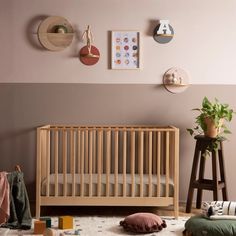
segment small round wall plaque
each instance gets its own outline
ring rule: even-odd
[[[85,65],[92,65],[96,64],[99,60],[100,56],[100,52],[99,51],[95,46],[91,45],[91,49],[89,53],[89,48],[86,46],[82,47],[79,53],[80,61]]]
[[[173,38],[174,34],[174,31],[171,25],[170,25],[168,20],[160,20],[160,22],[156,27],[154,30],[153,35],[154,40],[159,43],[161,44],[165,44],[170,42]]]
[[[169,69],[168,69],[163,76],[163,84],[167,91],[168,91],[175,94],[176,93],[180,93],[184,91],[188,88],[189,84],[189,77],[186,71],[180,68],[174,67]]]

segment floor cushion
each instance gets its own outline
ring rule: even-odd
[[[164,220],[163,220],[157,215],[150,213],[136,213],[126,217],[123,222],[122,220],[119,225],[123,226],[126,231],[129,231],[137,233],[145,233],[158,232],[160,231],[167,226]]]
[[[212,220],[208,218],[198,215],[199,216],[194,216],[189,219],[185,224],[185,232],[184,232],[186,236],[232,236],[236,236],[236,220]]]

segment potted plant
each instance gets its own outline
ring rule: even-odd
[[[202,107],[193,109],[191,110],[197,111],[200,113],[196,118],[195,122],[196,126],[192,129],[190,128],[186,130],[191,134],[189,135],[199,135],[203,134],[208,137],[213,138],[213,146],[211,147],[206,147],[208,152],[215,148],[217,148],[220,140],[225,139],[225,134],[229,134],[231,133],[225,124],[225,122],[230,122],[232,119],[234,113],[235,113],[232,108],[230,108],[228,104],[223,104],[221,103],[215,98],[214,102],[209,101],[207,97],[204,97],[203,101],[202,102]]]

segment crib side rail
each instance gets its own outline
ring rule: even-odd
[[[148,197],[154,196],[159,197],[163,196],[161,192],[161,179],[165,178],[164,196],[169,197],[170,191],[170,182],[172,178],[174,182],[174,196],[178,197],[178,190],[179,136],[178,129],[174,127],[136,126],[44,126],[37,129],[37,196],[40,196],[42,180],[46,180],[46,196],[59,196],[59,177],[62,178],[63,191],[62,196],[70,196],[93,197],[102,195],[102,185],[105,185],[105,197],[119,197],[119,185],[122,184],[122,197],[144,196],[145,187],[148,182]],[[50,189],[50,175],[53,174],[54,190]],[[94,176],[96,179],[97,186],[94,190]],[[156,190],[153,186],[154,177],[156,180]],[[130,192],[126,186],[129,180]],[[68,189],[68,181],[71,185],[71,190]],[[137,189],[137,178],[139,182],[139,189]],[[111,182],[113,187],[111,188]]]

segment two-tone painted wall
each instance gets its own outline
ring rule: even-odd
[[[186,128],[192,126],[194,122],[194,114],[191,109],[200,105],[202,98],[206,95],[211,99],[216,97],[236,108],[236,103],[234,96],[236,85],[234,76],[236,43],[236,33],[234,29],[236,2],[232,0],[225,1],[217,0],[200,1],[143,0],[132,1],[118,0],[102,0],[98,1],[86,0],[20,0],[0,0],[0,43],[1,47],[0,70],[0,109],[1,113],[0,132],[0,169],[10,171],[16,164],[20,164],[25,173],[25,178],[30,194],[30,198],[34,201],[36,148],[36,127],[45,124],[65,123],[82,124],[158,124],[163,125],[170,124],[179,127],[181,131],[180,160],[180,199],[185,202],[187,193],[195,141],[186,133]],[[109,30],[140,30],[142,37],[141,54],[142,69],[129,71],[125,70],[109,70],[110,51]],[[37,39],[37,27],[44,18],[53,15],[58,15],[67,18],[71,23],[76,31],[76,35],[70,47],[60,52],[51,52],[43,49]],[[174,95],[165,91],[161,84],[163,74],[169,67],[177,66],[186,70],[190,77],[191,86],[183,93]],[[95,40],[94,44],[100,49],[102,59],[94,66],[84,66],[78,59],[78,51],[84,44],[80,38],[89,23],[92,28]],[[233,133],[230,137],[230,141],[225,142],[225,156],[229,195],[232,200],[236,200],[236,191],[233,187],[235,172],[236,119],[229,125]],[[158,19],[169,19],[171,24],[175,31],[175,36],[169,44],[158,44],[151,38]],[[210,166],[206,169],[210,176]],[[206,195],[206,199],[211,199],[211,195]]]

